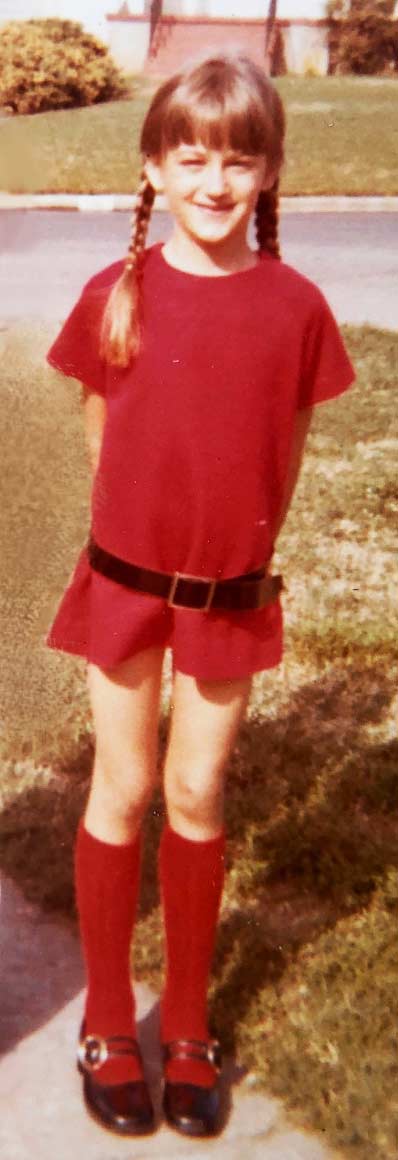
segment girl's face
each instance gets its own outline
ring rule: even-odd
[[[221,248],[235,237],[239,244],[246,238],[248,224],[261,190],[269,188],[275,180],[275,173],[267,172],[266,162],[263,157],[243,154],[229,148],[214,150],[198,142],[194,144],[181,144],[168,152],[161,161],[147,160],[146,170],[148,178],[157,192],[165,192],[169,207],[180,233],[207,249]]]

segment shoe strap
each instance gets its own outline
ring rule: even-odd
[[[100,1035],[89,1033],[79,1040],[77,1056],[79,1062],[86,1071],[94,1071],[101,1067],[106,1061],[112,1058],[124,1056],[132,1056],[141,1061],[140,1051],[136,1040],[132,1037],[119,1035],[111,1036],[106,1038]]]
[[[215,1040],[209,1042],[196,1040],[181,1040],[183,1039],[164,1043],[162,1047],[163,1062],[166,1063],[172,1060],[202,1060],[210,1063],[216,1070],[220,1070],[222,1065],[221,1048],[219,1042]]]

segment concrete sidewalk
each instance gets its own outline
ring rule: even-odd
[[[157,998],[143,985],[137,986],[139,1033],[158,1116],[158,1129],[152,1137],[138,1139],[123,1139],[102,1129],[85,1112],[81,1098],[81,1082],[74,1065],[76,1038],[83,1005],[83,973],[78,941],[70,928],[51,919],[25,900],[19,889],[9,879],[3,882],[0,918],[2,993],[0,1082],[1,1100],[0,1133],[0,1154],[6,1160],[69,1160],[73,1157],[89,1160],[166,1160],[170,1157],[192,1160],[214,1157],[218,1160],[322,1160],[330,1160],[334,1154],[318,1138],[290,1127],[280,1102],[252,1090],[249,1075],[242,1079],[232,1060],[226,1063],[224,1081],[228,1114],[223,1135],[213,1140],[188,1140],[161,1123],[160,1112],[160,1065],[157,1032]]]
[[[137,199],[134,194],[83,194],[65,193],[17,194],[0,191],[0,210],[37,210],[41,209],[70,210],[85,212],[100,212],[131,211]],[[296,195],[294,196],[282,196],[280,200],[281,212],[306,213],[331,212],[378,213],[383,212],[398,213],[398,196],[332,195]],[[153,209],[162,212],[167,211],[167,203],[164,195],[157,195]]]

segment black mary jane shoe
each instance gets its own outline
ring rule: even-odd
[[[119,1134],[136,1136],[150,1134],[154,1128],[154,1112],[147,1083],[143,1079],[114,1085],[105,1085],[98,1082],[95,1077],[95,1073],[107,1059],[117,1056],[132,1055],[141,1061],[139,1046],[134,1038],[125,1036],[114,1036],[106,1038],[93,1034],[85,1035],[84,1023],[81,1029],[77,1055],[77,1068],[83,1076],[83,1091],[85,1103],[88,1111],[101,1125]]]
[[[196,1060],[209,1062],[216,1070],[216,1081],[210,1088],[192,1083],[176,1083],[165,1080],[163,1095],[163,1109],[167,1123],[182,1133],[191,1136],[211,1136],[219,1132],[221,1107],[219,1077],[222,1064],[221,1049],[218,1041],[205,1042],[194,1040],[177,1040],[163,1045],[163,1064],[173,1060]]]

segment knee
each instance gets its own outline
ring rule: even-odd
[[[168,810],[175,810],[189,821],[204,821],[213,814],[215,809],[219,806],[223,793],[222,781],[216,770],[212,769],[205,770],[202,765],[200,769],[195,767],[169,770],[165,779],[165,794]]]
[[[117,764],[106,759],[103,755],[97,754],[95,760],[93,774],[92,792],[100,799],[103,806],[112,817],[128,822],[141,822],[151,799],[156,779],[156,770],[146,763],[131,759],[117,762]]]

